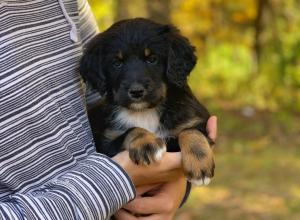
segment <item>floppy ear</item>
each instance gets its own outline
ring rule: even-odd
[[[103,72],[101,63],[102,61],[102,55],[101,57],[103,41],[101,35],[102,34],[99,34],[91,41],[88,44],[80,63],[80,73],[84,81],[89,83],[93,88],[97,90],[100,94],[102,97],[106,92],[106,85],[105,80],[106,82],[105,76]]]
[[[194,53],[195,51],[195,47],[191,45],[188,39],[180,35],[179,31],[176,27],[169,26],[168,40],[169,40],[168,62],[167,67],[167,77],[170,82],[180,88],[184,87],[187,83],[187,78],[190,73],[196,64],[197,58]]]

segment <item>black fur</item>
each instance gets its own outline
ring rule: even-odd
[[[199,103],[192,93],[187,83],[187,78],[194,67],[196,63],[195,49],[190,43],[174,26],[159,24],[146,19],[138,18],[118,22],[104,32],[95,37],[88,45],[81,62],[80,69],[83,79],[93,86],[103,96],[103,100],[88,112],[98,152],[113,156],[122,150],[122,144],[127,134],[134,128],[120,123],[115,124],[114,120],[120,109],[128,109],[133,112],[140,112],[149,109],[156,109],[160,119],[160,127],[169,132],[168,143],[169,151],[177,151],[176,140],[178,132],[184,129],[196,128],[206,135],[206,123],[210,115],[204,106]],[[182,125],[195,118],[199,119],[198,123],[188,126]],[[134,103],[146,103],[144,107],[136,109]],[[149,49],[151,55],[145,56],[145,49]],[[114,131],[118,132],[117,136]],[[176,129],[175,133],[171,134]]]

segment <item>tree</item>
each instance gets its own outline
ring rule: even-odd
[[[170,22],[171,0],[154,0],[150,1],[146,0],[129,0],[131,1],[123,0],[116,0],[116,5],[117,11],[115,20],[117,21],[119,20],[137,17],[145,17],[161,23],[168,23]]]

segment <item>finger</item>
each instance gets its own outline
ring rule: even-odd
[[[151,189],[143,194],[142,193],[142,197],[151,197],[157,194],[161,189],[164,184],[165,183],[160,183],[159,185],[158,183],[156,187]]]
[[[114,215],[114,218],[117,220],[137,220],[139,219],[125,210],[123,209],[118,210]]]
[[[217,118],[216,116],[212,116],[208,119],[207,123],[207,127],[208,135],[211,139],[215,141],[217,137]]]
[[[172,203],[173,202],[168,200],[167,204],[165,198],[167,196],[163,193],[159,194],[159,193],[152,197],[139,197],[125,205],[123,208],[133,213],[136,213],[144,215],[151,214],[167,213],[172,211],[173,210],[175,205]]]
[[[136,195],[139,196],[147,192],[156,188],[160,185],[162,184],[158,183],[157,184],[153,184],[149,185],[138,186],[136,189]]]
[[[175,214],[155,214],[147,216],[143,217],[140,217],[139,220],[172,220],[174,215]]]
[[[159,172],[155,171],[154,174],[156,175],[152,175],[150,180],[148,177],[148,179],[144,178],[141,175],[141,179],[139,181],[139,185],[143,185],[147,184],[148,185],[149,183],[154,184],[167,182],[172,181],[178,179],[181,175],[182,177],[182,169],[174,169],[176,170],[162,171]]]
[[[157,161],[158,166],[160,166],[162,170],[171,170],[181,168],[181,161],[182,156],[180,152],[170,153],[168,153],[168,152],[164,154],[162,158],[158,163]]]

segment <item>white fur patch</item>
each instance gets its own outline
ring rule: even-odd
[[[155,152],[154,159],[156,161],[160,161],[163,155],[166,151],[166,147],[164,144],[164,146]]]
[[[142,103],[134,103],[130,104],[130,108],[134,109],[135,110],[141,110],[147,108],[149,104],[145,102],[140,102]]]
[[[208,185],[211,181],[211,178],[207,177],[205,177],[203,181],[204,185]]]
[[[205,185],[205,186],[209,184],[211,180],[212,179],[208,177],[204,177],[204,179],[202,178],[199,180],[194,179],[190,180],[189,180],[192,184],[196,186],[200,186]]]
[[[123,108],[118,111],[116,116],[114,120],[116,124],[120,124],[127,127],[127,128],[138,127],[143,128],[151,132],[155,133],[160,130],[159,129],[160,126],[159,115],[155,108],[151,109],[147,109],[142,111],[133,111]]]

